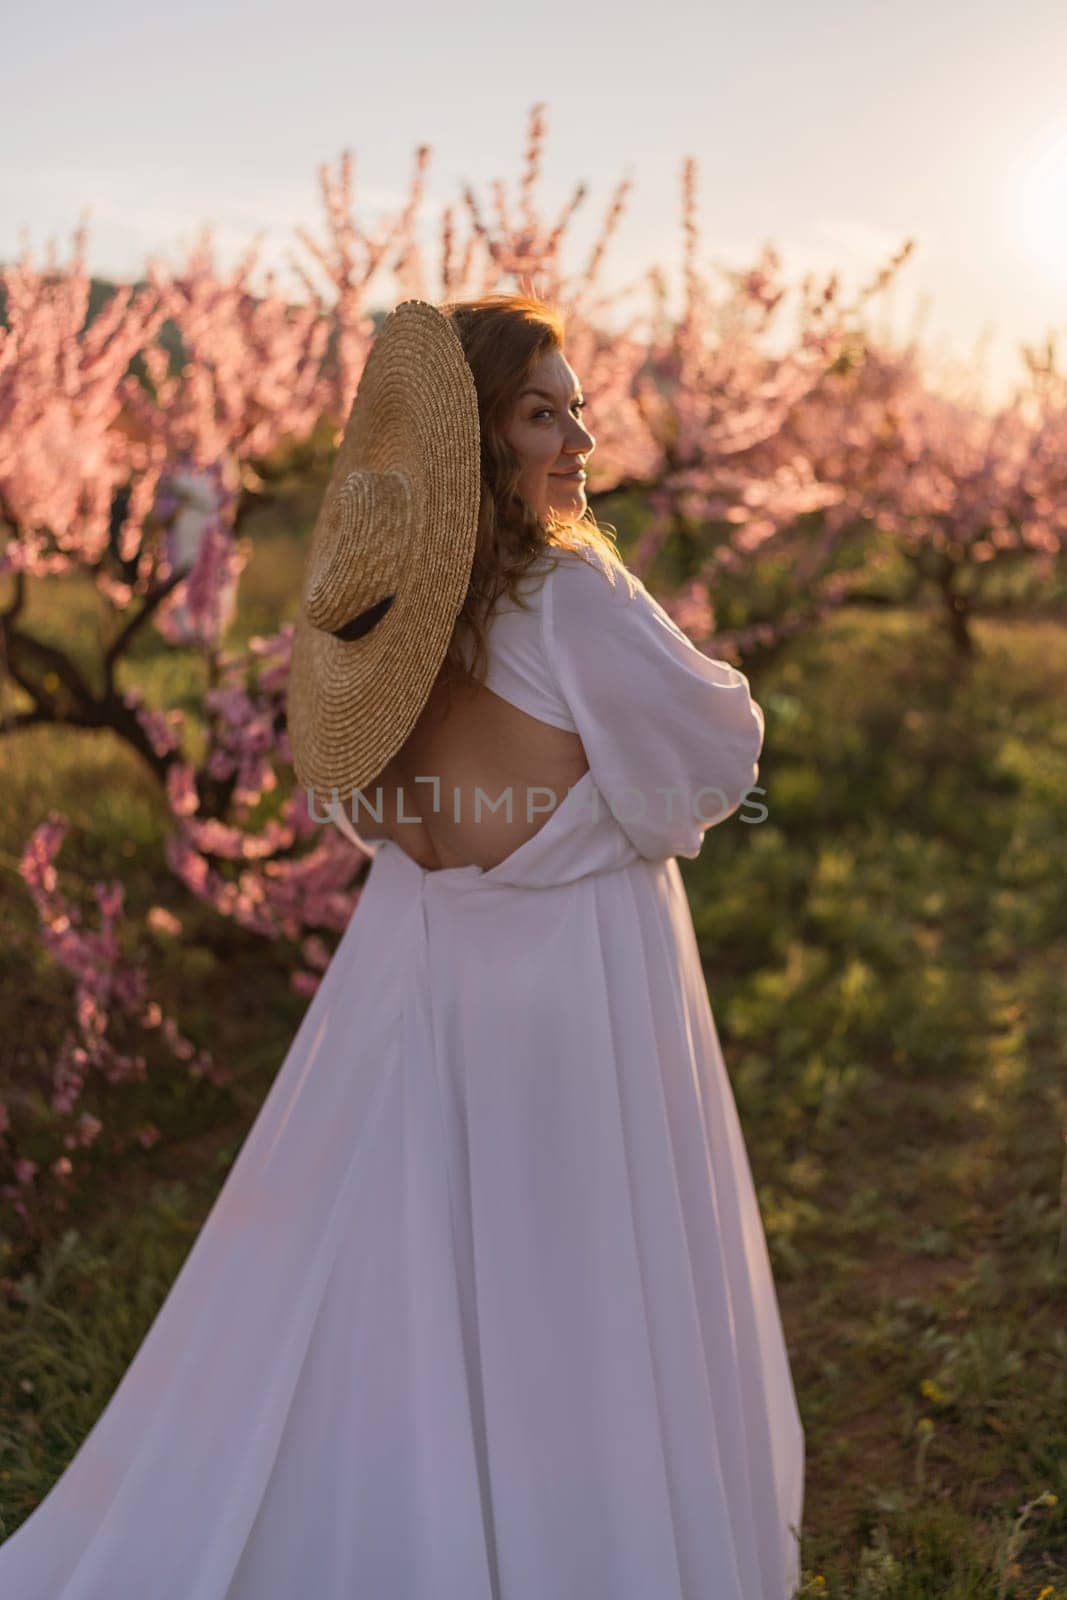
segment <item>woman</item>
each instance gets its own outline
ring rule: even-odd
[[[341,770],[345,739],[374,779],[332,817],[373,859],[362,897],[239,1156],[161,1311],[105,1411],[56,1487],[0,1551],[0,1600],[657,1600],[788,1600],[797,1586],[805,1448],[756,1198],[675,856],[696,857],[707,829],[738,812],[757,776],[764,721],[743,674],[700,653],[624,566],[586,507],[583,470],[595,447],[556,313],[525,297],[493,296],[446,310],[472,385],[472,515],[438,584],[463,602],[427,658],[404,654],[367,714],[381,725],[373,743],[314,675],[311,633],[290,682],[290,715],[298,772]],[[339,671],[394,647],[387,630],[427,572],[400,559],[394,526],[373,551],[359,533],[384,528],[386,499],[411,536],[447,541],[449,521],[403,472],[352,470],[343,444],[329,504],[316,529],[304,610],[321,601],[322,662]],[[392,559],[387,579],[341,604],[338,586]],[[424,674],[407,701],[407,671]]]

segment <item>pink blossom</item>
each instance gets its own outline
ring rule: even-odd
[[[156,905],[149,909],[146,920],[149,926],[155,931],[171,936],[176,936],[181,933],[183,924],[179,918],[163,906]]]
[[[199,803],[194,771],[187,763],[175,762],[168,768],[166,781],[168,799],[175,814],[179,816],[191,815],[197,810]]]

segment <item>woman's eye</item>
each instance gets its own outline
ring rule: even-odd
[[[553,411],[549,408],[544,408],[533,414],[533,421],[543,416],[553,416]],[[583,400],[575,403],[572,409],[580,412],[587,406],[587,401]]]

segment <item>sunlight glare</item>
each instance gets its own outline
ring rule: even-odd
[[[1049,142],[1026,168],[1021,179],[1017,199],[1020,241],[1029,255],[1057,277],[1067,281],[1067,131],[1062,131]]]

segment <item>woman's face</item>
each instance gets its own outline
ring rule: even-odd
[[[524,384],[502,435],[523,463],[518,490],[536,515],[543,516],[550,510],[565,517],[580,517],[586,509],[584,464],[595,447],[595,439],[579,420],[584,402],[577,377],[561,351],[553,350],[541,356]]]

